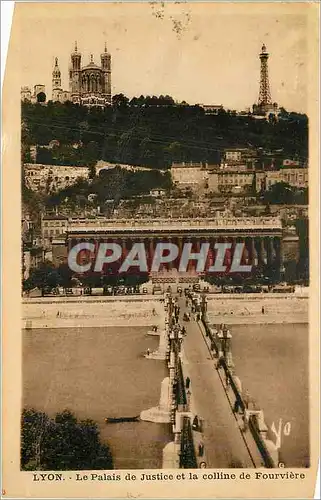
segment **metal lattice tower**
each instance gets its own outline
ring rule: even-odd
[[[272,101],[270,91],[268,72],[268,61],[269,55],[266,48],[265,44],[263,44],[261,52],[259,56],[261,62],[260,81],[260,86],[258,104],[260,106],[272,105]]]

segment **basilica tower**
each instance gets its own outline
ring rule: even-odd
[[[75,42],[75,47],[74,51],[71,55],[71,63],[69,73],[69,86],[71,94],[71,96],[75,95],[75,94],[79,95],[80,91],[80,82],[81,60],[81,54],[78,50],[77,46],[77,42]]]
[[[104,51],[101,55],[101,68],[103,75],[103,90],[102,88],[103,97],[105,97],[106,101],[107,104],[111,104],[111,57],[110,53],[107,52],[107,47],[105,43],[105,46]]]

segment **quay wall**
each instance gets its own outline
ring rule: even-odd
[[[80,297],[76,298],[62,297],[27,299],[23,300],[22,309],[22,328],[68,328],[120,326],[152,326],[156,325],[160,327],[164,325],[164,308],[160,297],[152,296],[120,297]]]
[[[269,293],[261,293],[259,294],[227,294],[207,295],[208,306],[207,315],[209,323],[216,324],[224,323],[233,324],[257,324],[308,323],[309,315],[309,301],[307,296],[297,296],[293,294]]]

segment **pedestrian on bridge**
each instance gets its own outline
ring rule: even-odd
[[[186,384],[186,389],[189,389],[190,385],[190,379],[188,376],[186,379],[185,386]]]

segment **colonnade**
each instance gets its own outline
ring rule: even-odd
[[[143,243],[145,249],[148,267],[150,269],[154,256],[156,247],[158,243],[172,243],[178,246],[179,251],[178,256],[175,260],[167,264],[162,264],[160,270],[167,270],[178,269],[180,259],[184,243],[192,243],[191,252],[195,253],[199,252],[203,243],[209,243],[210,246],[205,267],[205,270],[214,265],[216,254],[214,248],[216,243],[231,243],[231,248],[226,251],[224,263],[228,268],[230,267],[235,247],[237,243],[244,243],[244,248],[241,263],[256,267],[271,266],[282,269],[283,265],[283,245],[281,236],[258,236],[240,237],[226,236],[226,237],[206,235],[202,236],[160,236],[142,237],[138,236],[111,237],[107,237],[68,238],[68,244],[69,250],[77,244],[81,242],[89,242],[95,244],[95,252],[91,254],[91,260],[94,261],[97,255],[99,243],[109,242],[116,243],[122,248],[122,261],[126,258],[134,243]],[[190,260],[187,269],[188,272],[196,272],[197,260]],[[88,262],[88,252],[85,251],[80,255],[79,262],[83,259]]]

